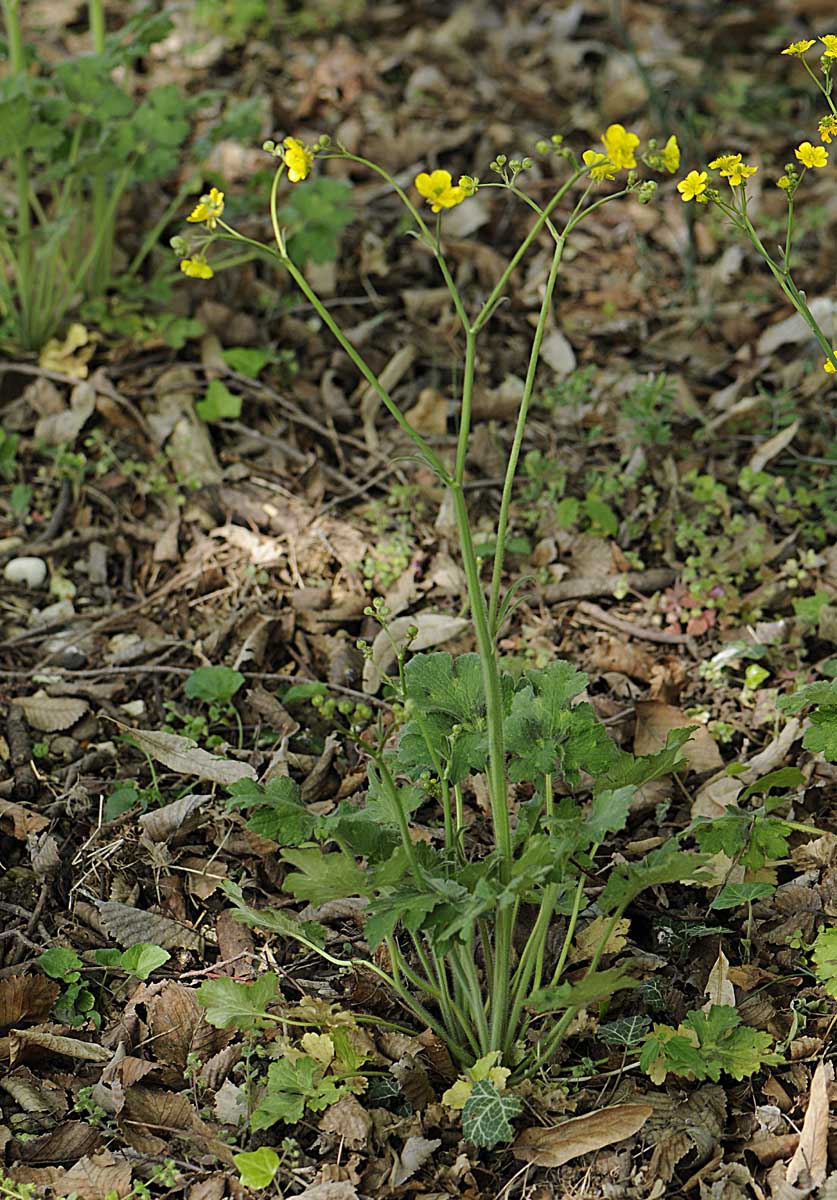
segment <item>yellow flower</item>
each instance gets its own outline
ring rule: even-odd
[[[828,160],[828,153],[823,146],[814,146],[809,141],[805,141],[796,148],[794,152],[796,158],[807,168],[821,168],[825,166]]]
[[[833,373],[837,370],[831,360],[826,360],[823,365],[824,370],[828,373]]]
[[[419,174],[415,180],[415,185],[420,194],[431,206],[432,212],[437,213],[443,208],[450,208],[462,202],[468,193],[463,185],[453,186],[451,174],[445,170],[434,170],[431,175],[425,172]]]
[[[758,168],[742,163],[742,154],[723,154],[709,164],[710,169],[718,169],[722,178],[726,178],[732,187],[740,186],[744,181],[756,172]]]
[[[837,59],[837,35],[832,34],[823,36],[819,39],[825,47],[824,56],[829,59]]]
[[[188,217],[186,221],[205,223],[211,229],[216,229],[217,221],[224,211],[224,193],[213,187],[208,194],[201,197],[199,202]]]
[[[181,259],[180,268],[183,273],[188,276],[203,279],[211,279],[214,274],[213,270],[203,256],[197,255],[192,256],[194,257]]]
[[[677,188],[681,195],[682,201],[687,202],[693,200],[702,201],[706,186],[707,176],[706,172],[699,172],[692,170],[685,179],[677,183]]]
[[[607,156],[617,170],[636,168],[635,151],[641,142],[636,134],[629,132],[620,124],[611,124],[601,139],[607,152]]]
[[[792,43],[780,52],[784,55],[788,55],[801,57],[814,45],[815,39],[805,39]]]
[[[616,167],[606,154],[593,150],[588,150],[583,152],[582,158],[585,165],[590,168],[590,176],[593,181],[611,180],[615,179]]]
[[[309,175],[314,159],[313,153],[299,140],[289,136],[284,139],[284,161],[287,168],[289,181],[293,183],[305,180]]]
[[[662,163],[665,169],[672,174],[676,172],[679,168],[681,155],[679,145],[675,135],[671,135],[668,139],[661,153]]]
[[[458,187],[463,191],[465,198],[475,194],[479,186],[479,182],[478,178],[465,175],[460,175],[458,183]]]
[[[788,175],[784,175],[777,180],[776,186],[781,189],[788,190],[793,186],[793,181]]]
[[[821,140],[826,143],[830,143],[833,136],[837,136],[837,117],[829,115],[824,117],[819,121],[818,128]]]

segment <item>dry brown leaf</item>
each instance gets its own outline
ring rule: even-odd
[[[735,1007],[736,1000],[734,987],[729,977],[730,964],[723,950],[719,950],[718,956],[709,974],[703,993],[708,997],[707,1001],[703,1006],[703,1011],[708,1012],[714,1006],[726,1006]]]
[[[598,949],[611,922],[609,917],[599,916],[590,921],[577,935],[570,950],[569,959],[571,963],[588,961]],[[621,917],[613,927],[603,951],[604,954],[615,954],[624,948],[630,928],[630,919]]]
[[[66,1121],[42,1136],[26,1141],[16,1141],[12,1143],[12,1152],[15,1157],[28,1164],[55,1164],[78,1160],[99,1150],[102,1138],[101,1133],[85,1122],[77,1121]]]
[[[60,1184],[62,1195],[76,1194],[80,1200],[107,1200],[114,1196],[120,1198],[127,1196],[132,1186],[132,1168],[130,1162],[115,1158],[107,1149],[100,1154],[80,1159],[72,1168],[62,1173],[60,1179],[56,1180],[56,1185]]]
[[[695,724],[682,711],[675,707],[658,701],[641,701],[636,704],[637,719],[634,744],[634,754],[641,755],[655,753],[664,747],[668,732]],[[712,736],[705,727],[699,726],[682,748],[682,753],[692,771],[719,770],[723,765],[723,759]]]
[[[0,980],[0,1028],[9,1028],[25,1021],[39,1022],[45,1020],[49,1014],[60,989],[60,984],[43,976],[16,975]]]
[[[5,834],[24,841],[30,833],[39,832],[49,825],[49,820],[42,815],[31,811],[16,803],[0,799],[0,829]]]
[[[108,1062],[112,1056],[109,1050],[99,1044],[59,1035],[42,1029],[20,1030],[10,1030],[10,1054],[12,1065],[20,1057],[25,1048],[34,1046],[53,1054],[80,1061],[97,1062]]]
[[[194,1112],[187,1095],[141,1086],[133,1086],[126,1092],[125,1103],[120,1116],[120,1124],[127,1142],[140,1153],[159,1155],[169,1150],[172,1137],[185,1136],[192,1129]]]
[[[201,749],[193,739],[156,730],[129,728],[129,735],[139,748],[176,773],[196,776],[200,778],[225,785],[245,778],[255,780],[256,772],[249,764],[225,759]]]
[[[389,1180],[390,1184],[393,1188],[398,1188],[415,1174],[431,1157],[441,1144],[441,1139],[429,1139],[419,1136],[410,1136],[405,1141],[401,1151],[396,1157]]]
[[[568,1120],[551,1128],[533,1127],[523,1130],[512,1147],[512,1153],[518,1160],[546,1167],[557,1167],[582,1155],[634,1136],[654,1111],[649,1105],[633,1103],[612,1106]]]
[[[355,1095],[349,1094],[342,1097],[324,1113],[319,1125],[321,1132],[334,1135],[343,1140],[346,1146],[351,1149],[360,1149],[366,1146],[374,1122]]]
[[[142,943],[158,945],[165,949],[180,948],[198,950],[201,945],[201,938],[195,931],[165,916],[148,912],[114,901],[97,901],[96,905],[103,926],[111,937],[119,944],[126,947]]]
[[[189,1054],[196,1054],[201,1062],[210,1059],[230,1041],[230,1032],[212,1027],[205,1022],[203,1010],[198,1002],[195,991],[176,981],[167,981],[161,990],[149,1000],[147,1007],[155,1057],[161,1062],[185,1069]]]
[[[347,1181],[330,1181],[315,1184],[295,1196],[292,1200],[359,1200],[359,1194],[354,1184]]]
[[[808,1103],[797,1148],[787,1168],[785,1179],[792,1186],[798,1183],[805,1188],[816,1188],[824,1181],[827,1171],[829,1109],[828,1087],[834,1076],[833,1064],[820,1061],[812,1079]]]
[[[767,464],[787,447],[793,440],[800,428],[800,421],[798,417],[792,424],[784,428],[778,433],[761,444],[751,457],[747,465],[752,472],[761,472]]]
[[[90,707],[86,700],[68,697],[50,697],[42,689],[32,696],[13,698],[13,702],[21,708],[30,727],[43,732],[54,732],[68,729],[83,717]]]
[[[188,794],[169,804],[142,815],[139,819],[144,834],[151,842],[166,842],[176,833],[189,833],[200,824],[200,814],[196,811],[211,800],[210,796],[203,794]]]

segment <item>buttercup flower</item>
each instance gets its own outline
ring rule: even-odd
[[[684,203],[693,200],[700,202],[706,202],[705,196],[707,176],[706,172],[699,172],[692,170],[685,179],[677,183],[677,188]]]
[[[830,143],[833,136],[837,136],[837,117],[829,115],[824,117],[819,121],[818,128],[821,140],[826,143]]]
[[[824,370],[828,373],[834,374],[837,369],[831,361],[832,360],[826,360],[823,365]]]
[[[183,273],[188,276],[203,279],[211,279],[214,274],[213,270],[203,256],[195,255],[190,258],[184,258],[180,264],[180,268]]]
[[[837,35],[832,34],[820,37],[821,43],[825,46],[824,57],[831,59],[837,59]]]
[[[458,186],[463,192],[466,197],[474,195],[478,189],[479,183],[478,178],[464,175],[459,177]]]
[[[598,181],[615,179],[616,167],[606,154],[593,150],[583,151],[582,159],[585,165],[591,168],[589,173],[592,180]]]
[[[825,166],[828,160],[828,153],[823,146],[814,146],[809,141],[805,141],[796,148],[794,152],[796,158],[807,168],[821,168]]]
[[[680,163],[680,149],[675,135],[671,135],[668,139],[661,153],[662,161],[664,167],[668,172],[672,174],[678,170]]]
[[[205,223],[211,229],[216,229],[217,221],[224,211],[224,193],[213,187],[207,195],[201,196],[200,200],[186,220],[190,222],[197,223]]]
[[[793,181],[788,175],[784,175],[776,181],[776,186],[784,190],[789,190],[793,185]]]
[[[737,187],[757,171],[758,167],[748,166],[742,162],[742,154],[723,154],[709,164],[710,169],[718,169],[722,178],[726,178],[732,187]]]
[[[467,193],[463,185],[453,186],[451,174],[445,170],[434,170],[431,175],[425,172],[419,174],[415,180],[415,185],[420,194],[431,206],[432,212],[437,213],[443,208],[449,208],[459,204],[466,198]]]
[[[636,134],[629,132],[620,124],[611,124],[601,139],[604,145],[609,159],[617,170],[636,168],[635,151],[641,141]]]
[[[293,183],[305,180],[309,175],[314,159],[313,153],[299,140],[289,136],[284,139],[284,161],[287,169],[289,181]]]
[[[780,52],[784,55],[788,55],[801,57],[814,45],[815,39],[805,39],[792,43]]]

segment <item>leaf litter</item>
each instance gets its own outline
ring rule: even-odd
[[[224,799],[226,785],[277,776],[300,780],[317,818],[364,789],[360,767],[288,690],[326,683],[334,694],[376,704],[353,642],[375,633],[364,613],[371,592],[395,598],[399,620],[459,648],[462,589],[435,480],[413,462],[345,363],[293,308],[276,315],[275,343],[288,357],[257,380],[221,375],[242,416],[205,421],[197,414],[224,361],[194,343],[174,363],[162,340],[72,327],[32,383],[31,364],[7,393],[2,429],[15,435],[32,503],[23,522],[4,506],[3,561],[30,554],[48,563],[48,591],[7,587],[2,615],[8,724],[0,751],[1,910],[0,1041],[4,1051],[3,1149],[10,1178],[56,1195],[119,1196],[172,1156],[176,1195],[241,1195],[229,1140],[251,1147],[250,1035],[266,1053],[297,1057],[296,1085],[319,1105],[345,1087],[327,1062],[302,1053],[292,1020],[337,1045],[341,1028],[387,1088],[344,1093],[289,1128],[298,1146],[281,1170],[286,1192],[316,1200],[372,1195],[496,1195],[515,1174],[514,1153],[557,1191],[662,1195],[668,1185],[708,1194],[829,1195],[828,1076],[819,1058],[830,1034],[823,987],[803,955],[835,914],[835,866],[826,839],[782,829],[755,878],[768,889],[739,909],[711,913],[688,887],[639,901],[608,952],[629,954],[647,1005],[580,1017],[553,1080],[524,1099],[485,1088],[463,1122],[440,1104],[456,1073],[433,1034],[386,1044],[380,1026],[401,1016],[356,968],[326,971],[282,936],[283,921],[308,922],[310,937],[351,956],[364,931],[364,911],[320,905],[311,913],[281,899],[278,847]],[[682,218],[674,196],[658,211],[632,210],[629,235],[605,219],[567,265],[562,302],[547,337],[543,389],[513,514],[523,571],[537,552],[536,577],[504,635],[506,652],[528,667],[565,655],[591,674],[590,702],[624,744],[658,750],[668,729],[696,723],[688,776],[654,780],[617,855],[699,817],[728,815],[747,786],[792,759],[801,771],[791,818],[803,827],[828,825],[834,769],[802,740],[802,720],[776,728],[776,689],[834,654],[825,614],[837,583],[833,533],[813,544],[811,529],[828,524],[834,435],[811,377],[800,372],[800,327],[759,294],[755,269],[703,226],[695,230],[697,299],[660,305],[661,294],[681,295]],[[773,52],[755,9],[676,20],[657,5],[625,5],[623,17],[644,68],[640,76],[618,23],[594,0],[561,9],[527,0],[508,12],[473,4],[415,12],[396,2],[341,28],[283,34],[282,55],[258,38],[231,57],[217,38],[204,66],[243,99],[266,77],[283,99],[272,123],[306,120],[406,174],[438,153],[479,162],[566,122],[594,141],[603,120],[645,116],[649,83],[669,96],[671,121],[694,105],[731,138],[741,135],[741,107],[708,81],[709,60],[750,77],[752,45]],[[363,261],[365,286],[347,311],[401,400],[434,438],[450,438],[446,397],[457,358],[435,274],[392,237],[392,213],[361,174],[351,179],[365,247],[341,234],[346,267],[330,268],[338,295]],[[665,1080],[658,1088],[636,1072],[642,1018],[697,1036],[687,1016],[707,1004],[741,1010],[788,1051],[750,1086]],[[535,261],[498,321],[475,391],[480,468],[510,436],[528,330],[544,271]],[[200,321],[223,350],[261,342],[251,265]],[[245,724],[243,745],[229,710],[210,720],[182,685],[196,667],[223,663],[243,673],[252,699],[231,702]],[[497,273],[494,209],[452,234],[457,271],[481,287]],[[251,878],[275,915],[270,937],[230,921],[223,880]],[[146,983],[95,956],[145,942],[172,954]],[[822,506],[784,517],[770,497],[799,479],[823,492]],[[716,859],[720,883],[735,883],[748,844],[735,821]],[[791,140],[790,107],[753,126],[766,159]],[[37,956],[70,945],[83,961],[78,980],[45,978]],[[246,979],[265,994],[215,993],[230,1025],[218,1028],[198,988]],[[773,1163],[736,1148],[755,1138],[764,1099],[772,1103]],[[158,84],[184,75],[176,39],[143,65]],[[673,395],[653,405],[637,384],[666,375]],[[54,50],[73,35],[62,7],[48,38]],[[809,293],[827,302],[828,271],[813,263]],[[755,112],[777,79],[769,69],[748,98]],[[719,338],[694,319],[694,304],[715,309]],[[767,664],[769,679],[748,688],[749,663]],[[511,1153],[499,1143],[525,1119],[529,1125]],[[486,470],[470,495],[479,506],[493,484]],[[479,1152],[463,1137],[476,1128],[495,1149]],[[83,457],[83,464],[48,457],[49,445]],[[568,496],[580,505],[560,523],[555,508]],[[480,822],[480,798],[467,796],[469,821]],[[678,461],[665,425],[689,448]],[[769,477],[742,489],[741,470]],[[33,838],[46,829],[59,858]]]

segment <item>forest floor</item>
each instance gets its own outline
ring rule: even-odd
[[[829,1080],[814,1070],[829,1053],[835,1002],[810,948],[837,913],[837,814],[834,765],[802,744],[805,720],[780,714],[776,700],[802,683],[837,677],[837,423],[822,354],[753,251],[710,207],[683,203],[670,178],[647,206],[628,198],[593,215],[568,245],[544,346],[511,514],[507,578],[528,577],[500,643],[512,671],[568,659],[589,677],[586,697],[619,745],[642,755],[660,748],[670,730],[696,724],[684,770],[649,785],[601,862],[643,854],[698,817],[720,817],[744,784],[791,766],[780,815],[801,826],[749,871],[738,904],[711,909],[712,892],[676,884],[650,890],[629,909],[619,945],[644,985],[579,1020],[515,1126],[550,1127],[615,1104],[648,1105],[643,1128],[613,1145],[567,1126],[548,1152],[474,1147],[441,1097],[456,1075],[444,1053],[363,971],[330,967],[280,936],[233,921],[225,885],[239,884],[256,907],[292,909],[277,846],[226,791],[221,761],[295,779],[318,814],[365,792],[365,763],[310,703],[318,690],[388,712],[387,694],[356,647],[378,631],[366,609],[376,595],[452,654],[473,650],[454,527],[439,482],[367,394],[351,362],[292,283],[255,257],[206,281],[182,278],[166,239],[188,227],[175,221],[149,262],[168,316],[130,295],[76,316],[83,334],[48,359],[19,355],[0,363],[0,566],[35,557],[36,588],[9,574],[0,597],[0,915],[0,1140],[6,1160],[0,1195],[216,1199],[263,1194],[233,1155],[272,1146],[280,1162],[271,1188],[311,1200],[391,1197],[786,1197],[837,1195],[837,1174],[826,1180]],[[526,0],[454,4],[338,0],[286,13],[278,28],[236,26],[245,6],[180,5],[173,30],[140,64],[142,91],[174,82],[192,96],[207,90],[179,176],[158,194],[138,186],[119,217],[126,258],[179,187],[224,189],[229,219],[251,237],[269,239],[267,137],[328,135],[410,185],[417,172],[441,167],[486,178],[497,154],[535,159],[520,186],[543,199],[562,161],[536,156],[535,142],[559,132],[581,153],[614,121],[660,141],[678,135],[684,173],[733,148],[760,167],[748,194],[765,243],[783,240],[786,199],[774,182],[820,112],[810,80],[780,49],[830,18],[817,0],[727,4]],[[463,352],[456,319],[433,259],[406,231],[398,200],[365,168],[334,160],[282,199],[297,253],[327,305],[437,452],[453,455]],[[544,240],[520,266],[479,347],[466,491],[474,522],[490,545],[532,334],[552,254]],[[301,1056],[299,1035],[349,1028],[364,1045],[370,1084],[257,1131],[249,1122],[278,1042],[256,1022],[209,1022],[198,984],[263,980],[279,978],[283,1047]],[[771,1038],[776,1060],[750,1076],[648,1078],[637,1049],[654,1022],[680,1023],[710,995]],[[533,217],[510,194],[484,190],[445,216],[444,246],[467,303],[481,304]],[[796,223],[797,282],[831,329],[837,193],[825,171],[810,173]],[[32,0],[28,15],[46,57],[79,53],[78,3]],[[363,911],[349,901],[309,907],[336,953],[363,954]],[[469,821],[486,819],[478,790],[465,791]],[[420,835],[432,841],[441,818],[424,813]]]

